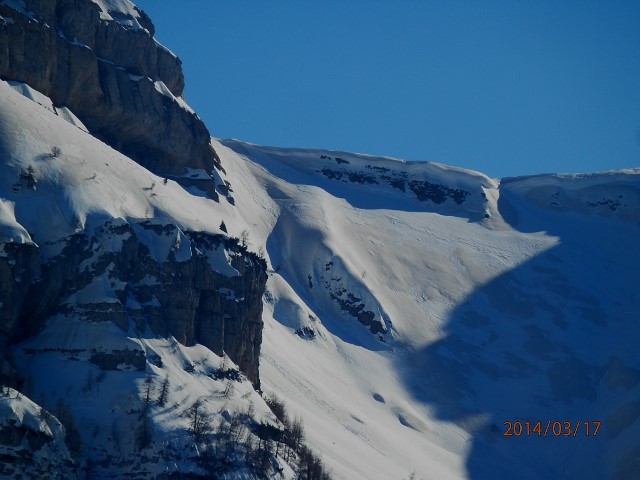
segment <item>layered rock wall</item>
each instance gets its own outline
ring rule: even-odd
[[[56,105],[69,107],[94,135],[158,174],[181,176],[186,167],[205,169],[209,173],[215,167],[221,168],[218,157],[210,144],[210,134],[202,121],[180,99],[185,85],[180,60],[153,39],[154,28],[147,16],[130,3],[131,13],[116,11],[102,11],[99,5],[89,0],[27,0],[23,2],[0,2],[0,78],[24,82],[52,99]]]
[[[113,322],[124,330],[144,331],[148,327],[159,336],[173,336],[183,345],[203,344],[219,355],[225,352],[255,385],[259,385],[258,363],[262,334],[262,296],[266,282],[266,266],[262,260],[227,237],[199,232],[183,233],[175,224],[144,221],[131,224],[116,220],[104,222],[93,234],[80,233],[66,239],[60,253],[38,269],[37,250],[7,249],[6,257],[0,258],[0,273],[13,275],[2,283],[3,287],[15,282],[16,275],[22,275],[22,290],[4,298],[3,316],[0,320],[0,335],[14,343],[37,333],[47,319],[56,314],[65,314],[91,322]]]

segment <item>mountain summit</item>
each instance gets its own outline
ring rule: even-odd
[[[136,478],[314,479],[499,478],[633,478],[640,467],[640,360],[637,354],[640,256],[640,170],[491,179],[482,173],[430,163],[323,150],[285,149],[211,138],[204,124],[182,98],[184,81],[179,58],[155,41],[151,20],[129,0],[0,0],[0,419],[0,475],[4,478]]]

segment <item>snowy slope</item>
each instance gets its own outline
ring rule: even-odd
[[[546,176],[495,181],[477,173],[429,164],[414,164],[337,152],[276,149],[226,141],[215,145],[230,176],[245,176],[248,169],[257,180],[255,188],[241,192],[238,207],[245,217],[265,209],[268,220],[256,221],[255,244],[265,245],[273,270],[268,285],[265,336],[261,371],[264,388],[279,393],[305,420],[312,445],[324,454],[337,479],[406,478],[414,471],[421,478],[598,478],[632,473],[638,455],[640,363],[632,340],[640,334],[636,320],[640,256],[635,247],[640,239],[640,170],[576,176]],[[554,438],[504,438],[505,421],[588,420],[600,420],[606,426],[598,437]],[[453,197],[422,200],[410,189],[396,188],[381,176],[405,180],[407,187],[414,178],[442,187],[439,192],[469,191],[465,201],[458,204]],[[331,294],[343,290],[358,296],[366,311],[372,311],[382,328],[372,330],[343,308]],[[568,455],[578,455],[581,463],[570,467],[564,463]]]
[[[149,275],[135,285],[125,286],[113,265],[100,265],[123,249],[134,234],[150,261],[166,269],[205,254],[211,271],[232,279],[240,275],[226,249],[197,245],[184,232],[221,235],[220,222],[224,219],[230,234],[239,236],[246,226],[225,198],[219,203],[197,193],[191,194],[173,180],[160,178],[98,140],[53,107],[50,100],[26,86],[0,81],[0,247],[0,257],[5,257],[6,244],[38,244],[42,267],[51,262],[73,268],[60,257],[80,234],[103,243],[88,246],[91,254],[84,256],[76,277],[89,277],[85,287],[68,294],[36,335],[13,347],[11,353],[22,387],[39,405],[14,392],[0,399],[1,419],[0,438],[12,455],[17,451],[6,425],[24,427],[53,440],[52,446],[37,454],[57,458],[37,458],[37,467],[46,471],[47,462],[62,462],[62,478],[71,478],[70,471],[84,471],[99,478],[111,478],[126,474],[138,478],[154,478],[163,474],[205,474],[207,458],[223,458],[230,478],[255,478],[255,472],[233,466],[245,454],[242,446],[258,443],[252,428],[262,423],[277,426],[277,420],[250,382],[227,356],[221,357],[202,345],[184,346],[172,336],[156,333],[117,312],[135,312],[144,307],[161,307],[153,294],[145,306],[129,295],[123,302],[122,295],[125,288],[153,288],[161,279]],[[235,424],[235,440],[227,442],[217,433],[217,452],[200,452],[192,433],[192,408],[201,403],[200,414],[216,432]],[[74,464],[54,427],[57,419],[44,424],[42,407],[65,423],[68,447],[83,452],[81,464]],[[292,478],[292,469],[281,459],[270,468],[282,470],[278,478]],[[232,289],[221,293],[232,302],[241,302]],[[215,182],[202,171],[200,180]],[[42,299],[32,298],[30,302],[36,305]],[[31,470],[17,471],[28,475]]]
[[[186,259],[191,252],[184,231],[219,233],[222,219],[233,237],[246,232],[250,250],[263,250],[270,269],[265,298],[261,377],[263,390],[282,397],[291,413],[303,417],[308,441],[338,479],[403,479],[415,472],[417,478],[632,478],[640,458],[640,361],[636,353],[640,224],[640,170],[584,175],[546,175],[497,181],[475,171],[339,152],[267,148],[234,141],[212,141],[227,174],[213,179],[205,171],[185,171],[185,177],[220,185],[230,179],[233,201],[214,202],[195,186],[187,191],[172,179],[158,177],[86,133],[70,113],[60,111],[28,87],[0,82],[0,237],[3,243],[37,243],[47,259],[59,254],[69,236],[81,231],[91,233],[105,224],[130,226],[156,262]],[[247,380],[235,382],[231,402],[224,395],[229,382],[211,372],[237,368],[200,345],[185,348],[174,340],[104,322],[88,323],[64,310],[48,319],[45,330],[14,349],[15,360],[23,374],[32,379],[33,398],[72,399],[83,441],[118,457],[113,473],[136,453],[132,438],[114,448],[122,432],[140,428],[147,377],[152,379],[155,399],[164,378],[171,378],[166,409],[155,402],[150,411],[157,437],[166,439],[152,473],[188,471],[197,453],[185,434],[189,426],[186,410],[201,398],[216,426],[251,410],[256,421],[276,422]],[[504,421],[603,421],[598,437],[581,434],[571,438],[503,437]],[[115,303],[118,286],[107,270],[67,299],[68,305]],[[105,373],[90,361],[116,349],[127,350],[130,360]],[[232,277],[235,273],[223,251],[206,251],[213,270]],[[119,249],[124,239],[116,235],[95,248],[96,255]],[[148,232],[173,226],[162,241]],[[140,371],[139,355],[155,360]],[[569,456],[582,461],[567,465]],[[293,475],[283,463],[285,478]]]
[[[38,405],[15,390],[7,387],[3,387],[0,396],[0,455],[2,459],[0,466],[0,477],[5,478],[30,478],[41,478],[48,475],[57,478],[62,478],[67,464],[71,463],[71,458],[64,442],[64,430],[59,421],[45,411]],[[10,465],[14,462],[18,463],[23,462],[26,468],[15,472]]]
[[[14,81],[11,85],[0,80],[0,99],[3,114],[0,118],[0,134],[5,160],[0,167],[0,184],[3,192],[7,192],[5,202],[15,202],[15,215],[23,227],[46,245],[106,218],[163,218],[177,223],[181,228],[220,233],[219,226],[222,218],[227,218],[230,234],[238,236],[245,226],[241,221],[236,225],[233,207],[224,199],[218,204],[200,195],[189,194],[173,180],[158,177],[90,135],[81,127],[52,109],[50,100],[25,86],[18,90]],[[19,176],[32,167],[37,188],[34,192],[28,186],[20,184]],[[185,177],[192,172],[185,171]]]

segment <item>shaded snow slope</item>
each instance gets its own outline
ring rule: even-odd
[[[640,221],[640,192],[638,184],[639,168],[590,174],[552,174],[502,179],[500,190],[507,196],[502,212],[512,224],[518,225],[517,212],[509,208],[508,197],[513,196],[521,198],[528,203],[548,212],[569,212],[613,218],[638,225]],[[510,217],[511,212],[515,213],[515,217]]]
[[[237,208],[244,216],[266,209],[268,221],[256,221],[256,244],[264,245],[272,267],[265,303],[265,334],[261,372],[264,387],[284,397],[305,420],[312,445],[322,452],[338,479],[406,478],[414,471],[419,478],[577,478],[630,477],[640,457],[640,409],[640,365],[634,344],[640,333],[637,321],[640,256],[636,247],[640,239],[640,172],[635,170],[586,175],[550,175],[494,181],[478,173],[429,164],[407,164],[395,160],[333,152],[269,148],[231,140],[215,146],[231,176],[252,173],[257,185],[246,185]],[[603,421],[598,437],[586,437],[584,427],[575,438],[504,437],[505,421],[543,421]],[[579,464],[566,464],[567,457],[581,458]],[[372,312],[371,322],[359,314]]]
[[[216,432],[222,429],[235,417],[276,425],[277,421],[248,380],[238,373],[237,367],[228,358],[222,359],[201,345],[186,348],[173,338],[161,339],[147,331],[142,335],[125,332],[111,323],[88,324],[71,316],[60,315],[50,320],[45,330],[35,338],[23,344],[16,352],[16,361],[23,375],[32,380],[31,390],[58,416],[60,408],[73,412],[71,427],[77,437],[71,443],[75,448],[91,450],[91,457],[102,465],[93,472],[98,478],[120,477],[126,472],[136,472],[138,478],[155,478],[162,474],[175,474],[201,473],[198,447],[191,432],[192,424],[191,410],[197,401],[201,404],[200,414]],[[124,361],[117,366],[104,368],[98,360],[101,352],[114,352],[130,352],[130,359],[150,358],[146,368],[141,369]],[[151,448],[141,449],[140,444],[146,434]],[[228,460],[233,463],[236,450],[231,446]],[[246,471],[243,476],[230,478],[255,478]]]

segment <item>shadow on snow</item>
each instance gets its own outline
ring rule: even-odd
[[[500,207],[514,228],[529,232],[552,229],[549,233],[559,238],[559,243],[477,289],[452,311],[443,338],[410,355],[410,367],[403,380],[417,399],[432,406],[439,419],[456,423],[471,434],[471,445],[466,464],[469,479],[478,480],[505,478],[534,479],[564,479],[635,478],[640,468],[640,358],[637,353],[640,325],[638,321],[640,266],[640,229],[635,225],[594,217],[565,215],[552,218],[553,214],[521,207],[518,199],[504,195]],[[504,437],[507,426],[503,422],[522,421],[523,433],[519,436]],[[553,434],[555,421],[571,421],[571,435],[566,438],[564,422],[558,437]],[[586,436],[585,421],[602,421],[597,437],[592,436],[596,424],[589,423],[590,436]],[[533,430],[539,420],[543,436],[549,420],[552,424],[545,438]],[[572,436],[578,421],[582,422],[577,434]]]

